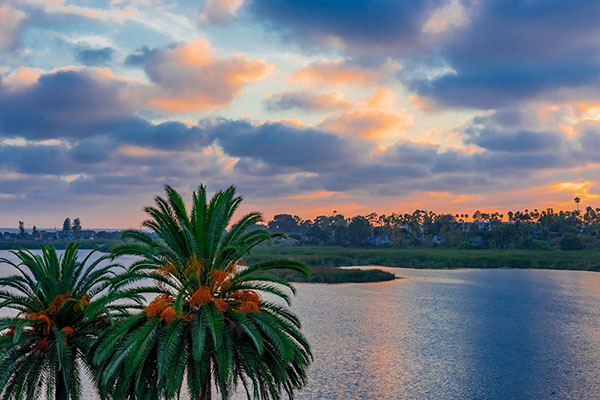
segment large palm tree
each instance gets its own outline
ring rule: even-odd
[[[285,393],[292,399],[295,391],[305,385],[306,369],[312,357],[308,343],[300,332],[300,322],[287,306],[290,302],[289,292],[296,293],[289,282],[264,273],[273,269],[286,269],[309,275],[306,265],[290,260],[276,260],[244,266],[242,258],[254,247],[277,236],[261,229],[249,229],[263,218],[259,212],[252,212],[227,229],[242,198],[236,195],[233,187],[218,192],[208,201],[205,187],[201,185],[194,195],[189,214],[180,195],[172,187],[166,186],[166,198],[155,197],[155,206],[144,208],[150,218],[142,224],[155,235],[137,231],[126,231],[123,236],[138,242],[117,247],[113,256],[130,255],[140,257],[115,283],[115,287],[133,293],[151,293],[156,296],[141,312],[134,315],[123,324],[112,326],[100,338],[94,350],[94,360],[100,369],[98,378],[107,393],[111,393],[115,399],[178,399],[186,379],[189,398],[193,400],[210,399],[213,385],[223,399],[229,398],[239,383],[245,388],[248,398],[277,399]]]
[[[124,305],[117,305],[112,302],[113,295],[105,291],[114,275],[116,266],[104,263],[106,256],[91,261],[92,252],[82,260],[78,261],[78,243],[70,243],[60,258],[53,246],[42,247],[39,255],[26,250],[12,251],[18,262],[2,258],[0,262],[12,266],[17,274],[0,279],[0,309],[10,314],[0,319],[0,376],[0,393],[3,399],[39,399],[74,400],[80,397],[80,366],[89,371],[88,352],[98,333],[110,323],[111,318],[119,316],[124,310]]]

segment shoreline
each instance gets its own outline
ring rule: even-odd
[[[574,251],[552,250],[473,249],[465,250],[458,249],[420,248],[410,249],[388,248],[358,248],[327,246],[302,246],[271,245],[255,248],[245,261],[252,263],[280,258],[289,258],[305,263],[311,269],[312,275],[310,280],[293,274],[274,271],[273,274],[293,282],[324,283],[364,283],[390,281],[397,278],[391,273],[378,269],[362,270],[357,267],[370,266],[388,268],[402,268],[441,270],[446,269],[499,269],[503,268],[522,269],[600,271],[600,250],[580,250]],[[81,250],[98,248],[103,253],[124,242],[120,240],[81,241]],[[53,242],[36,242],[18,243],[22,246],[9,246],[8,242],[3,243],[2,250],[15,250],[19,248],[39,249],[40,244],[51,244],[61,250],[67,242]]]
[[[254,251],[247,260],[252,262],[261,261],[267,258],[290,258],[304,263],[311,267],[337,268],[342,267],[369,266],[368,265],[393,268],[435,269],[466,269],[479,268],[483,269],[498,268],[571,270],[594,271],[600,271],[600,250],[582,250],[574,251],[552,250],[501,250],[483,249],[479,250],[435,249],[351,248],[316,246],[265,246]]]

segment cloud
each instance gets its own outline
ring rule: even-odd
[[[389,112],[378,110],[359,110],[361,109],[326,118],[319,126],[325,129],[340,133],[368,139],[384,139],[391,135],[396,138],[413,125],[413,118],[404,110]]]
[[[583,149],[585,149],[590,155],[590,162],[600,162],[600,121],[591,121],[583,124],[580,128],[580,133],[579,140]]]
[[[7,6],[0,7],[0,51],[14,51],[19,47],[20,37],[25,25],[26,15],[24,12]]]
[[[40,69],[32,68],[19,68],[8,75],[3,77],[0,74],[0,83],[5,91],[11,91],[18,90],[21,88],[29,86],[37,82],[37,81],[44,71]]]
[[[520,62],[509,61],[503,65],[488,65],[484,62],[480,65],[467,65],[459,66],[459,61],[453,64],[457,69],[457,74],[448,74],[430,81],[415,81],[410,84],[411,88],[425,98],[429,98],[436,102],[438,106],[449,107],[462,107],[484,109],[491,109],[512,103],[519,103],[542,98],[564,100],[578,96],[576,90],[593,87],[600,88],[600,65],[584,64],[579,64],[568,61],[560,61],[544,63],[540,59],[540,64],[535,66],[528,66]]]
[[[385,71],[378,70],[377,68],[366,68],[357,64],[353,64],[345,60],[337,60],[333,61],[327,60],[313,62],[294,72],[290,77],[291,84],[301,84],[321,87],[324,86],[340,86],[344,85],[368,87],[386,80],[386,76]],[[394,68],[391,64],[388,69]]]
[[[376,88],[371,95],[366,98],[363,102],[364,106],[368,108],[385,108],[392,109],[396,107],[396,103],[397,95],[394,91],[388,89],[380,88]]]
[[[152,146],[168,149],[181,149],[201,143],[205,146],[207,138],[201,134],[203,130],[198,126],[175,121],[154,124],[141,117],[139,113],[152,108],[153,103],[146,98],[160,91],[154,85],[117,77],[108,70],[100,68],[72,68],[49,72],[38,70],[20,69],[0,80],[0,136],[25,138],[31,140],[41,140],[55,138],[82,139],[100,135],[110,137],[115,144],[129,144],[143,146]]]
[[[208,0],[198,4],[156,0],[78,1],[11,0],[0,8],[0,51],[3,56],[0,81],[0,211],[1,218],[27,210],[27,215],[61,215],[73,211],[120,216],[110,224],[142,217],[135,212],[168,182],[187,193],[203,180],[212,191],[235,183],[254,208],[293,209],[307,201],[350,210],[362,210],[460,203],[461,208],[475,203],[508,204],[520,195],[547,203],[555,196],[571,200],[573,190],[595,201],[600,164],[600,27],[597,1],[577,0],[572,2],[443,0],[414,1]],[[225,33],[237,32],[248,55],[221,52],[197,37],[213,36],[220,46],[232,46]],[[264,112],[300,112],[304,120],[268,121],[269,116],[252,115],[252,101],[264,101]],[[275,61],[289,76],[290,89],[281,86],[286,76],[249,87],[273,73]],[[63,66],[59,60],[71,55],[83,66]],[[207,118],[207,110],[222,110],[229,119]],[[130,52],[126,65],[117,64],[121,52]],[[405,108],[431,111],[412,116]],[[266,32],[255,32],[256,20],[266,28]],[[395,92],[412,94],[398,102]],[[240,25],[207,26],[230,21]],[[210,29],[201,33],[198,23]],[[245,90],[253,97],[241,99]]]
[[[16,4],[30,16],[30,20],[34,22],[36,28],[46,29],[54,33],[68,31],[74,27],[76,35],[80,36],[85,32],[93,32],[104,31],[108,28],[118,35],[122,34],[139,36],[144,34],[144,37],[129,37],[129,41],[146,43],[158,35],[164,39],[178,41],[185,40],[193,35],[197,35],[198,31],[192,18],[182,13],[182,9],[176,8],[174,2],[161,0],[125,0],[97,1],[33,0],[19,1],[9,0]]]
[[[255,0],[249,4],[249,13],[269,30],[273,30],[298,43],[327,50],[334,49],[347,58],[371,68],[392,58],[403,65],[397,76],[413,93],[438,107],[492,109],[510,104],[547,99],[562,101],[596,99],[600,90],[600,61],[597,56],[600,51],[600,8],[595,0],[577,0],[570,2],[551,2],[537,1],[517,2],[509,0],[495,1],[450,0],[430,1],[361,1],[346,2]],[[306,80],[322,83],[335,78],[317,79],[307,72]]]
[[[380,140],[384,139],[398,140],[409,129],[413,126],[414,120],[412,115],[408,113],[406,109],[396,107],[396,93],[390,90],[378,88],[352,111],[326,117],[319,125],[322,129],[338,132],[343,135],[350,135],[359,138],[374,140]]]
[[[427,111],[432,111],[436,109],[432,103],[432,102],[413,93],[409,96],[409,100],[413,106],[420,110]]]
[[[352,103],[344,97],[343,93],[336,90],[323,93],[316,93],[306,90],[300,91],[290,91],[279,93],[271,94],[265,97],[264,102],[265,108],[270,111],[283,111],[293,109],[297,109],[307,111],[330,111],[343,110],[352,107]]]
[[[356,161],[364,156],[358,146],[349,140],[336,135],[312,128],[302,128],[277,122],[267,122],[257,125],[244,121],[229,121],[225,120],[205,127],[209,136],[215,139],[217,143],[225,153],[232,156],[257,160],[276,167],[288,168],[294,171],[317,172],[324,169],[338,169],[348,165],[350,155]]]
[[[217,23],[222,22],[228,19],[233,16],[236,11],[242,4],[244,0],[205,0],[202,8],[200,18],[207,21],[211,23]]]
[[[0,147],[0,166],[10,169],[21,174],[36,175],[40,174],[47,175],[59,175],[76,172],[77,170],[76,165],[68,158],[68,150],[62,146],[56,145],[49,145],[29,144],[25,146],[19,146],[2,144]]]
[[[478,128],[473,127],[467,130],[466,144],[473,144],[485,149],[502,152],[520,153],[527,152],[542,152],[558,148],[564,145],[565,139],[564,135],[559,132],[535,131],[517,130],[519,131],[499,131],[494,129]]]
[[[131,82],[116,77],[107,70],[97,69],[68,69],[43,74],[25,70],[2,80],[0,84],[0,134],[39,139],[88,135],[103,129],[107,124],[119,119],[129,118],[139,103],[134,90],[130,87]]]
[[[592,118],[588,112],[594,108],[585,106],[581,108],[586,111],[572,125],[573,135],[566,135],[555,125],[545,130],[542,127],[546,114],[538,115],[530,109],[508,108],[484,117],[475,118],[461,130],[461,135],[468,146],[456,147],[430,143],[419,143],[403,138],[392,145],[371,154],[370,158],[343,171],[325,171],[317,176],[303,177],[299,183],[300,187],[312,190],[322,190],[349,193],[367,193],[383,196],[406,196],[415,192],[445,192],[456,195],[480,194],[490,201],[490,194],[546,184],[550,185],[558,179],[570,180],[583,178],[596,171],[600,161],[600,118]],[[565,106],[553,107],[557,110],[569,109]]]
[[[450,2],[433,11],[423,25],[421,30],[425,33],[436,34],[443,33],[454,28],[460,28],[468,23],[467,11],[460,0],[451,0]]]
[[[237,97],[241,95],[245,85],[265,78],[274,72],[274,67],[261,60],[252,60],[241,55],[235,55],[225,58],[212,55],[212,50],[210,45],[207,41],[200,39],[190,43],[183,43],[167,47],[160,47],[152,49],[145,49],[128,57],[127,62],[132,65],[141,65],[149,78],[157,87],[156,93],[151,96],[148,101],[150,105],[156,108],[172,112],[189,112],[207,109],[217,109],[226,107]]]
[[[139,98],[131,98],[132,94],[147,87],[111,75],[105,70],[94,68],[82,68],[35,74],[20,72],[0,80],[0,141],[3,145],[3,165],[24,173],[65,174],[86,176],[88,180],[100,173],[115,172],[124,166],[132,168],[152,167],[153,172],[173,165],[165,154],[174,151],[218,158],[225,164],[213,163],[229,170],[235,167],[243,174],[278,174],[296,171],[315,171],[320,168],[338,168],[348,162],[347,157],[351,154],[356,159],[361,158],[359,148],[350,141],[323,130],[275,122],[255,124],[246,121],[214,120],[207,119],[195,124],[172,121],[153,123],[137,115],[141,103]],[[165,170],[160,176],[181,177],[185,175],[179,167],[170,172]],[[214,144],[223,149],[223,153],[211,155],[203,150]],[[48,141],[51,146],[41,144]]]
[[[478,108],[493,108],[507,104],[542,98],[567,99],[581,96],[581,90],[588,91],[592,86],[597,93],[600,86],[600,62],[596,56],[600,48],[600,27],[596,22],[600,16],[600,8],[596,2],[585,0],[565,3],[528,2],[524,3],[507,1],[493,2],[480,2],[468,25],[449,41],[442,45],[439,53],[455,72],[435,79],[413,82],[413,86],[421,95],[430,97],[442,105]]]
[[[155,124],[138,116],[139,100],[131,97],[137,84],[111,75],[106,70],[84,68],[43,73],[25,70],[17,71],[0,82],[0,136],[22,138],[35,142],[51,139],[66,140],[70,147],[66,153],[53,153],[57,158],[68,157],[72,161],[63,163],[69,167],[73,162],[92,165],[111,159],[113,153],[124,146],[137,146],[142,154],[128,154],[132,160],[150,156],[145,149],[164,151],[199,151],[215,142],[223,149],[223,157],[240,158],[234,168],[248,173],[274,173],[311,172],[344,169],[351,160],[382,159],[385,164],[373,169],[382,168],[389,162],[390,149],[380,155],[370,153],[360,138],[405,140],[404,133],[412,124],[412,117],[404,110],[395,107],[393,91],[379,89],[352,110],[326,118],[318,127],[296,126],[279,122],[252,123],[241,120],[204,120],[195,125],[172,121]],[[442,173],[451,171],[475,173],[490,171],[510,173],[521,167],[524,172],[550,168],[565,168],[596,160],[600,134],[597,123],[590,119],[594,106],[576,106],[582,114],[573,126],[574,134],[567,137],[557,126],[540,129],[540,120],[548,120],[548,114],[539,115],[531,110],[505,109],[485,117],[477,117],[463,130],[464,142],[481,150],[473,154],[464,151],[436,149],[436,156],[429,159],[432,170]],[[50,148],[35,148],[48,153]],[[418,153],[405,153],[404,158]],[[432,156],[430,147],[426,155]],[[401,171],[411,166],[403,165]]]
[[[278,199],[308,192],[343,194],[346,203],[377,195],[380,199],[405,197],[418,192],[440,192],[452,197],[496,192],[552,183],[552,172],[599,162],[600,132],[597,124],[587,121],[578,128],[578,135],[570,139],[563,135],[559,145],[532,145],[527,141],[521,151],[509,151],[511,146],[494,144],[503,141],[502,135],[509,137],[508,144],[519,146],[518,140],[513,142],[511,130],[497,132],[481,143],[481,151],[472,153],[438,145],[417,143],[402,139],[382,151],[369,154],[363,142],[347,134],[336,134],[316,128],[294,126],[279,122],[252,123],[247,120],[202,120],[190,127],[176,121],[157,124],[139,121],[137,128],[106,124],[103,131],[85,137],[79,136],[56,141],[20,143],[17,139],[0,145],[0,169],[5,177],[16,175],[23,184],[2,192],[1,204],[15,204],[15,196],[22,194],[28,196],[39,195],[54,185],[61,188],[65,199],[77,192],[79,201],[101,205],[101,199],[112,195],[116,199],[159,191],[161,183],[168,182],[187,188],[196,184],[198,175],[212,187],[223,187],[234,182],[245,195],[274,203]],[[491,131],[482,129],[471,136],[475,142],[481,140]],[[24,182],[31,182],[36,177],[35,186],[27,187]],[[60,202],[61,196],[53,194]]]
[[[84,48],[80,48],[76,50],[76,57],[79,62],[84,65],[95,66],[103,66],[109,64],[113,59],[115,52],[113,48],[109,47],[106,47],[98,49]]]
[[[48,197],[66,207],[77,207],[73,197],[89,206],[100,207],[110,198],[112,203],[155,194],[166,181],[190,190],[200,177],[212,187],[221,188],[233,183],[244,193],[252,198],[271,203],[305,193],[336,193],[329,196],[353,203],[375,196],[382,199],[403,198],[419,193],[444,193],[447,199],[461,199],[474,193],[486,194],[536,185],[549,185],[556,181],[575,182],[583,172],[574,170],[600,162],[600,126],[595,103],[542,104],[526,107],[508,107],[477,117],[458,129],[464,148],[432,143],[420,143],[407,137],[406,132],[412,125],[412,115],[396,105],[396,92],[381,88],[342,112],[329,116],[315,126],[269,121],[205,118],[191,124],[163,118],[160,123],[143,117],[148,107],[142,94],[154,93],[156,83],[143,83],[118,77],[101,68],[71,68],[51,72],[23,69],[16,71],[0,80],[0,172],[4,183],[10,176],[15,187],[0,190],[0,205],[16,210],[24,209],[17,202],[59,188]],[[565,136],[558,124],[569,124],[574,134]],[[41,202],[27,199],[29,205]],[[388,147],[377,147],[384,140]]]
[[[386,0],[374,2],[369,0],[346,1],[342,0],[327,1],[313,0],[253,0],[248,7],[249,13],[269,30],[275,30],[289,40],[295,40],[305,45],[341,50],[350,54],[375,54],[392,50],[405,54],[418,50],[422,45],[422,26],[432,12],[447,4],[446,1],[438,0],[429,1],[411,0],[404,1]]]

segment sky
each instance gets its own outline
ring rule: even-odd
[[[28,226],[58,227],[65,217],[81,217],[84,227],[138,227],[144,218],[143,209],[169,183],[187,197],[203,182],[211,193],[234,184],[245,199],[242,211],[260,210],[268,218],[277,213],[291,213],[307,218],[336,211],[347,216],[370,213],[408,212],[417,208],[445,212],[546,208],[573,209],[573,197],[580,196],[582,206],[600,207],[600,3],[596,0],[479,0],[0,0],[0,227],[11,227],[21,220]]]

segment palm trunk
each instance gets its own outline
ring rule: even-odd
[[[210,400],[212,399],[212,395],[211,380],[210,374],[208,374],[208,375],[204,380],[202,384],[202,392],[200,400]]]
[[[62,371],[56,371],[55,380],[55,400],[68,400],[67,393],[67,389],[65,385],[64,378]]]

